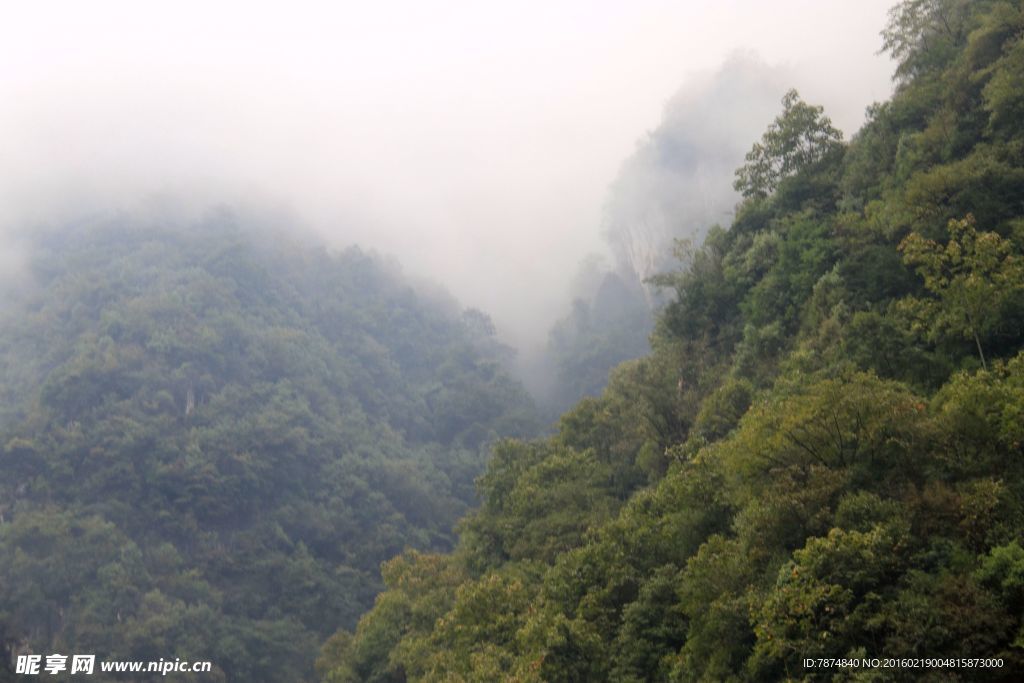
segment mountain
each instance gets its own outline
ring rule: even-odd
[[[743,161],[747,141],[757,135],[764,121],[774,113],[779,93],[786,87],[782,71],[765,66],[750,55],[735,54],[717,71],[683,87],[669,99],[659,125],[638,142],[636,150],[622,165],[608,192],[604,207],[602,229],[612,257],[611,265],[590,259],[581,264],[570,310],[551,327],[545,352],[548,384],[538,390],[544,410],[556,417],[584,396],[598,396],[605,387],[610,371],[621,362],[645,355],[656,312],[667,300],[649,278],[672,267],[674,240],[699,241],[711,227],[728,219],[739,197],[732,185],[734,168]]]
[[[488,444],[499,436],[529,436],[535,428],[531,399],[503,370],[508,350],[496,341],[488,316],[410,283],[393,264],[353,247],[338,254],[288,236],[283,228],[252,227],[230,211],[215,211],[186,225],[159,217],[117,216],[35,231],[27,241],[24,268],[4,297],[0,341],[0,635],[7,653],[95,653],[103,660],[211,660],[216,669],[202,680],[308,681],[318,644],[339,627],[352,627],[380,590],[380,562],[406,548],[437,551],[452,547],[452,524],[476,501],[472,483],[483,467]]]
[[[743,200],[728,228],[711,228],[701,245],[678,244],[678,269],[655,277],[670,299],[657,318],[649,354],[613,369],[604,393],[571,407],[549,439],[500,442],[478,487],[483,501],[460,525],[459,546],[449,555],[405,551],[384,566],[385,591],[353,631],[341,630],[324,643],[317,667],[323,681],[555,681],[1018,680],[1024,665],[1024,122],[1024,4],[1018,1],[903,0],[891,13],[883,47],[898,61],[893,99],[869,108],[867,124],[847,143],[822,110],[791,91],[782,98],[782,110],[751,148],[734,179]]]

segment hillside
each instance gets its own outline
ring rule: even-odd
[[[555,681],[1018,680],[1024,668],[1024,52],[1024,4],[1018,1],[906,0],[895,7],[882,40],[898,63],[896,95],[869,110],[866,125],[846,143],[824,113],[792,91],[735,176],[743,199],[730,226],[712,229],[701,246],[679,245],[680,270],[656,278],[672,297],[659,316],[649,355],[616,368],[602,397],[583,400],[562,417],[556,435],[542,440],[501,442],[478,486],[484,503],[461,522],[459,546],[451,554],[402,553],[383,566],[386,589],[354,631],[340,630],[323,647],[317,668],[324,681]],[[998,668],[956,663],[935,668],[808,669],[804,658],[888,658],[998,658]]]
[[[545,351],[548,383],[535,391],[551,421],[585,396],[598,396],[606,385],[609,373],[617,364],[646,355],[656,310],[665,299],[648,278],[673,266],[673,239],[697,239],[732,209],[738,197],[732,186],[733,169],[742,161],[748,143],[775,112],[779,92],[787,86],[780,73],[747,54],[734,54],[717,72],[679,89],[666,103],[660,124],[639,141],[634,152],[623,162],[606,196],[601,229],[612,256],[610,264],[594,256],[580,263],[569,310],[551,327]]]
[[[482,471],[487,444],[498,436],[533,434],[532,406],[524,390],[501,369],[508,350],[495,340],[489,318],[439,295],[424,294],[382,259],[354,248],[335,254],[291,240],[279,229],[251,228],[228,212],[215,212],[191,225],[125,216],[34,232],[17,286],[5,294],[0,333],[0,635],[6,653],[92,652],[102,658],[213,660],[216,670],[201,680],[308,681],[318,644],[339,627],[352,627],[380,588],[379,563],[406,548],[450,549],[453,523],[474,501],[472,481]]]

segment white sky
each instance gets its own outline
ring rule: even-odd
[[[754,50],[766,63],[792,68],[804,99],[822,104],[848,137],[861,122],[864,106],[889,96],[891,66],[875,53],[891,0],[545,1],[342,2],[40,1],[0,3],[0,206],[8,223],[84,199],[126,205],[144,193],[171,189],[213,201],[255,194],[288,204],[336,244],[358,243],[398,256],[408,272],[431,275],[466,303],[488,310],[514,341],[524,341],[565,310],[564,290],[582,256],[601,249],[600,220],[606,190],[639,138],[658,124],[665,101],[696,74],[713,70],[736,50]]]

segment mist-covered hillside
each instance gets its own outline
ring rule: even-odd
[[[824,110],[790,90],[735,173],[735,187],[744,199],[730,225],[710,230],[702,244],[678,244],[678,268],[655,278],[671,298],[657,320],[649,354],[614,368],[602,396],[582,400],[564,414],[553,437],[500,443],[479,483],[483,504],[462,523],[459,547],[451,554],[402,553],[384,566],[386,590],[353,632],[339,631],[323,647],[318,666],[323,681],[1019,681],[1024,665],[1024,3],[1017,1],[903,0],[892,10],[882,45],[897,61],[895,96],[870,108],[867,122],[847,144]]]
[[[734,54],[719,70],[681,88],[667,102],[659,125],[639,141],[635,150],[623,163],[604,201],[602,231],[611,255],[611,263],[591,258],[580,264],[569,311],[555,322],[549,334],[545,357],[552,378],[541,392],[550,412],[560,413],[585,396],[598,396],[605,386],[610,371],[621,362],[645,355],[657,312],[668,300],[649,279],[673,267],[673,244],[677,239],[698,243],[712,226],[729,222],[740,197],[733,187],[733,171],[741,164],[748,145],[775,112],[779,95],[787,86],[785,70],[768,66],[750,54]]]
[[[251,229],[222,210],[188,225],[127,216],[33,231],[0,309],[0,640],[0,679],[15,653],[89,652],[102,658],[211,660],[217,669],[201,680],[308,681],[318,644],[339,627],[351,628],[380,588],[379,563],[406,548],[441,550],[452,545],[452,525],[474,501],[473,480],[482,470],[487,445],[498,436],[531,434],[534,427],[531,399],[501,368],[508,350],[495,340],[488,316],[412,286],[391,264],[355,248],[336,254],[289,239],[283,231]]]

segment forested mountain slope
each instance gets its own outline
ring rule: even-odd
[[[533,433],[532,405],[521,387],[501,370],[502,353],[487,316],[440,297],[418,293],[392,266],[355,248],[336,255],[292,242],[282,234],[239,227],[229,213],[216,212],[192,226],[140,227],[132,216],[41,232],[29,243],[25,271],[4,300],[0,339],[0,634],[6,653],[95,653],[102,659],[211,660],[218,669],[202,680],[263,681],[309,680],[318,644],[340,626],[352,627],[379,589],[379,564],[406,548],[450,549],[452,524],[474,501],[472,480],[482,471],[487,443],[500,435]]]
[[[440,681],[1019,680],[1024,667],[1024,65],[1024,4],[1018,1],[906,0],[894,8],[883,42],[898,62],[896,95],[869,110],[867,124],[846,144],[821,110],[788,93],[781,112],[736,174],[743,201],[731,226],[713,230],[698,249],[680,245],[681,269],[658,279],[674,296],[660,316],[649,356],[616,368],[602,397],[584,400],[562,417],[557,434],[541,441],[499,444],[479,485],[484,504],[462,522],[459,547],[451,555],[404,553],[384,565],[386,588],[353,633],[339,632],[325,644],[317,667],[324,681]],[[802,661],[822,657],[1000,658],[1000,668],[811,670]]]
[[[733,208],[738,198],[732,186],[733,169],[742,161],[748,144],[775,113],[779,93],[788,86],[781,73],[746,54],[735,54],[715,73],[680,88],[666,103],[660,124],[638,141],[635,151],[623,163],[606,196],[601,227],[613,258],[610,264],[592,256],[580,264],[571,307],[550,329],[546,350],[549,386],[538,393],[552,421],[582,398],[598,396],[606,385],[610,371],[619,364],[646,355],[656,311],[664,301],[662,294],[647,278],[673,266],[672,242],[676,238],[698,239]]]

